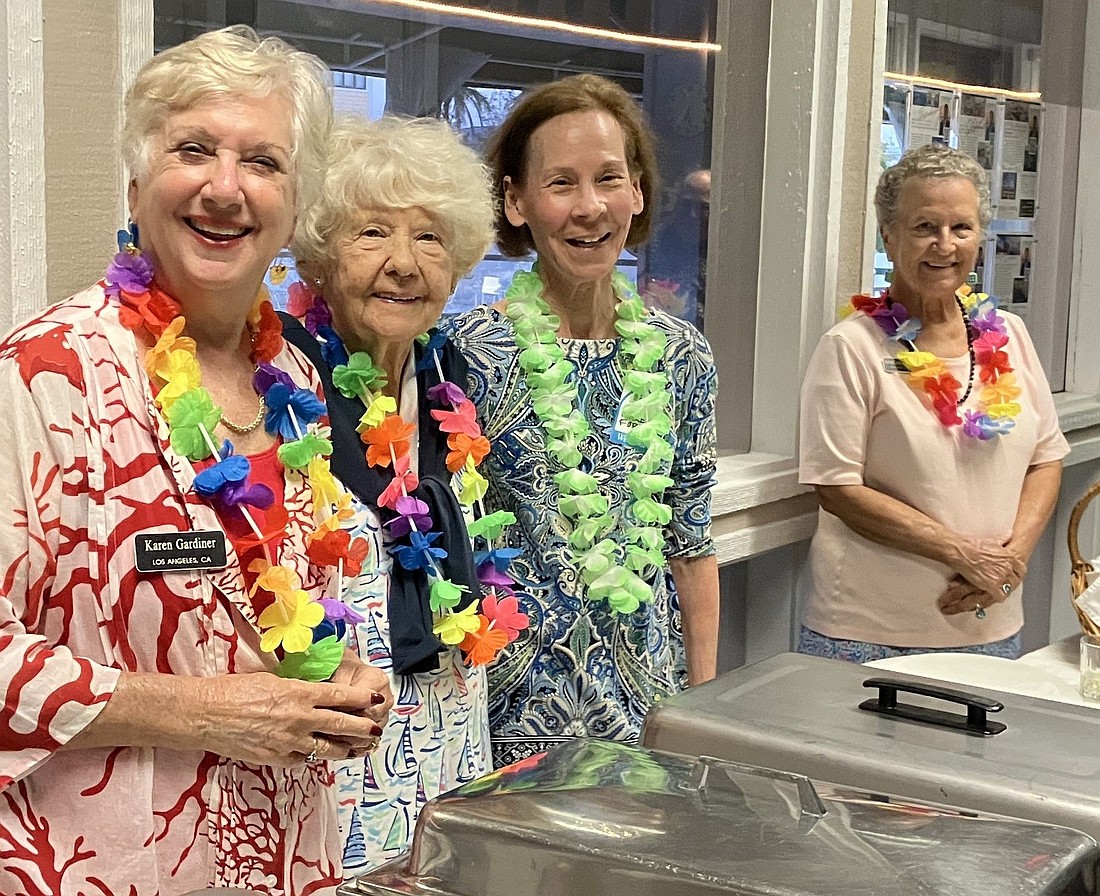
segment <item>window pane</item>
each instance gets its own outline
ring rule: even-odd
[[[662,183],[651,240],[636,253],[624,252],[620,266],[650,302],[701,326],[704,301],[706,240],[710,177],[711,57],[706,49],[648,45],[631,38],[640,35],[695,42],[713,41],[717,0],[680,0],[676,3],[638,0],[500,0],[494,3],[453,4],[455,11],[428,15],[397,5],[364,4],[362,12],[346,0],[226,0],[225,4],[194,0],[154,0],[156,48],[177,44],[204,30],[240,21],[266,34],[276,34],[322,58],[333,70],[336,109],[375,118],[385,112],[446,118],[473,147],[480,148],[518,95],[529,86],[579,72],[595,72],[617,81],[643,104],[657,135]],[[500,297],[514,272],[530,262],[507,259],[493,251],[459,286],[447,310],[454,313]],[[295,278],[292,259],[285,257],[271,287],[277,302]],[[463,13],[470,8],[496,14],[494,20],[474,19]],[[605,34],[577,33],[576,25],[605,30]]]

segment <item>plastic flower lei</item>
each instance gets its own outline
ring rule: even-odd
[[[438,563],[447,552],[433,543],[439,538],[427,504],[413,495],[420,481],[411,467],[410,447],[415,428],[398,414],[397,400],[383,393],[388,378],[365,351],[349,354],[331,324],[331,314],[324,299],[311,293],[301,282],[291,286],[289,309],[321,343],[322,354],[331,367],[334,386],[347,398],[359,398],[365,407],[358,429],[366,450],[367,464],[393,470],[393,479],[379,496],[378,505],[392,515],[384,523],[392,540],[389,551],[405,570],[425,570],[429,581],[429,603],[434,616],[433,633],[447,646],[459,646],[471,666],[488,664],[530,624],[527,615],[520,612],[508,568],[519,552],[509,547],[492,547],[516,517],[505,510],[486,515],[482,501],[488,484],[477,468],[491,449],[490,443],[482,434],[474,406],[460,386],[446,379],[438,355],[446,337],[438,332],[417,337],[425,349],[417,371],[435,369],[440,382],[428,390],[426,399],[440,406],[430,411],[447,437],[446,469],[459,476],[458,499],[463,506],[477,508],[480,516],[467,527],[476,547],[480,538],[486,549],[475,552],[478,577],[484,592],[483,600],[458,608],[467,589],[444,577]]]
[[[219,447],[211,435],[222,414],[203,385],[195,341],[182,335],[186,323],[179,303],[153,283],[153,266],[138,250],[136,232],[119,231],[119,250],[105,274],[105,293],[118,305],[120,322],[136,334],[146,333],[156,343],[145,353],[144,366],[153,386],[156,405],[167,422],[172,448],[195,463],[214,456],[217,461],[194,477],[195,493],[224,512],[236,507],[254,533],[241,547],[264,547],[285,528],[286,515],[268,486],[251,483],[249,458],[236,454],[228,439]],[[356,575],[367,550],[364,539],[341,538],[334,524],[347,515],[348,496],[342,495],[330,473],[328,459],[332,446],[322,421],[327,409],[310,389],[296,387],[290,377],[270,363],[282,348],[281,325],[263,290],[247,319],[252,338],[252,359],[256,365],[253,386],[266,403],[265,428],[282,441],[277,454],[284,467],[303,473],[312,491],[315,514],[328,517],[307,539],[307,556],[316,565],[336,569],[336,594],[342,593],[344,574]],[[329,679],[343,659],[345,625],[362,619],[338,600],[312,600],[294,570],[258,558],[248,568],[256,577],[249,596],[262,589],[270,595],[270,602],[260,614],[261,649],[282,655],[277,671],[281,676],[317,681]],[[250,508],[270,510],[265,521],[268,531],[262,530]]]
[[[914,342],[921,331],[921,322],[910,315],[905,306],[890,299],[888,291],[876,298],[864,295],[852,296],[851,309],[862,311],[874,320],[889,339],[899,344],[898,360],[909,371],[908,384],[922,394],[945,427],[962,425],[964,435],[984,442],[1011,432],[1021,408],[1017,400],[1022,394],[1007,356],[1008,331],[995,298],[982,293],[973,293],[966,285],[956,291],[956,299],[966,323],[971,360],[971,382],[960,400],[959,395],[962,386],[947,370],[943,361],[932,353],[918,350]],[[980,409],[966,411],[961,418],[957,409],[968,397],[972,384],[975,363],[978,369],[980,384]]]
[[[585,470],[580,444],[590,433],[589,423],[578,407],[578,387],[573,380],[574,368],[556,342],[560,321],[542,297],[543,285],[536,268],[516,274],[506,294],[506,316],[512,321],[520,353],[517,360],[525,375],[533,409],[543,428],[547,451],[563,469],[553,477],[559,489],[559,511],[572,527],[567,539],[589,600],[607,600],[614,611],[628,615],[653,599],[653,588],[646,580],[647,573],[664,568],[665,528],[673,516],[670,506],[662,502],[664,492],[674,481],[659,471],[673,458],[668,376],[659,364],[666,350],[667,336],[646,320],[646,308],[625,276],[616,271],[611,278],[617,301],[615,327],[621,338],[617,356],[625,388],[619,416],[630,428],[626,442],[642,452],[635,470],[626,474],[626,484],[633,498],[626,508],[621,522],[612,514],[608,497],[601,494],[597,478]],[[625,547],[608,535],[621,526]]]

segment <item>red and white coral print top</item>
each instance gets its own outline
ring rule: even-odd
[[[165,424],[155,413],[137,345],[97,286],[47,310],[0,342],[0,392],[6,404],[0,438],[0,678],[4,699],[0,725],[0,893],[39,896],[66,894],[159,896],[212,886],[250,888],[277,896],[314,893],[339,881],[340,856],[330,773],[321,763],[283,769],[257,766],[206,753],[147,748],[77,749],[59,752],[106,705],[121,670],[199,676],[271,670],[276,660],[263,652],[236,555],[222,572],[143,575],[134,571],[135,533],[220,529],[214,511],[192,493],[193,467],[170,448]],[[322,586],[305,560],[304,535],[313,525],[310,493],[299,475],[286,474],[285,501],[290,520],[279,560],[295,569],[314,597]],[[318,389],[314,371],[296,351],[286,347],[274,363],[303,385]]]

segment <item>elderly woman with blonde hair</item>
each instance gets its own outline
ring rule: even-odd
[[[479,261],[492,238],[493,207],[486,171],[474,153],[441,121],[386,118],[374,123],[350,119],[333,128],[321,199],[300,220],[293,247],[304,282],[293,288],[291,311],[302,319],[284,318],[285,337],[311,357],[323,378],[331,412],[334,471],[355,495],[345,526],[371,546],[349,596],[360,655],[389,672],[398,718],[383,736],[379,749],[364,759],[341,764],[337,774],[346,873],[362,871],[400,853],[409,841],[420,806],[428,799],[490,769],[484,665],[526,621],[511,602],[480,586],[504,582],[509,553],[492,550],[491,540],[505,521],[498,516],[470,522],[485,486],[477,467],[489,449],[465,392],[466,366],[456,349],[433,328],[459,279]],[[483,542],[475,565],[471,536]]]
[[[0,572],[0,685],[8,696],[0,718],[1,892],[32,894],[124,893],[143,896],[226,886],[279,895],[312,893],[341,879],[336,814],[328,762],[371,749],[393,702],[386,678],[330,637],[318,651],[311,646],[331,605],[340,608],[340,575],[311,549],[341,504],[320,444],[326,414],[316,374],[302,355],[286,345],[262,284],[266,268],[291,235],[295,217],[315,199],[322,147],[331,121],[331,97],[320,60],[238,27],[207,34],[157,55],[142,68],[127,96],[123,145],[131,178],[128,195],[133,227],[100,283],[41,312],[0,342],[0,375],[11,425],[0,428]]]

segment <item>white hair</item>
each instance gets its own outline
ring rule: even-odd
[[[364,208],[396,209],[421,208],[430,216],[449,249],[457,278],[464,276],[479,262],[493,239],[494,201],[488,171],[474,151],[465,145],[448,125],[435,119],[386,116],[374,122],[350,116],[341,118],[331,132],[327,150],[327,165],[320,199],[299,218],[292,248],[299,265],[320,273],[332,268],[334,237],[356,225]]]

